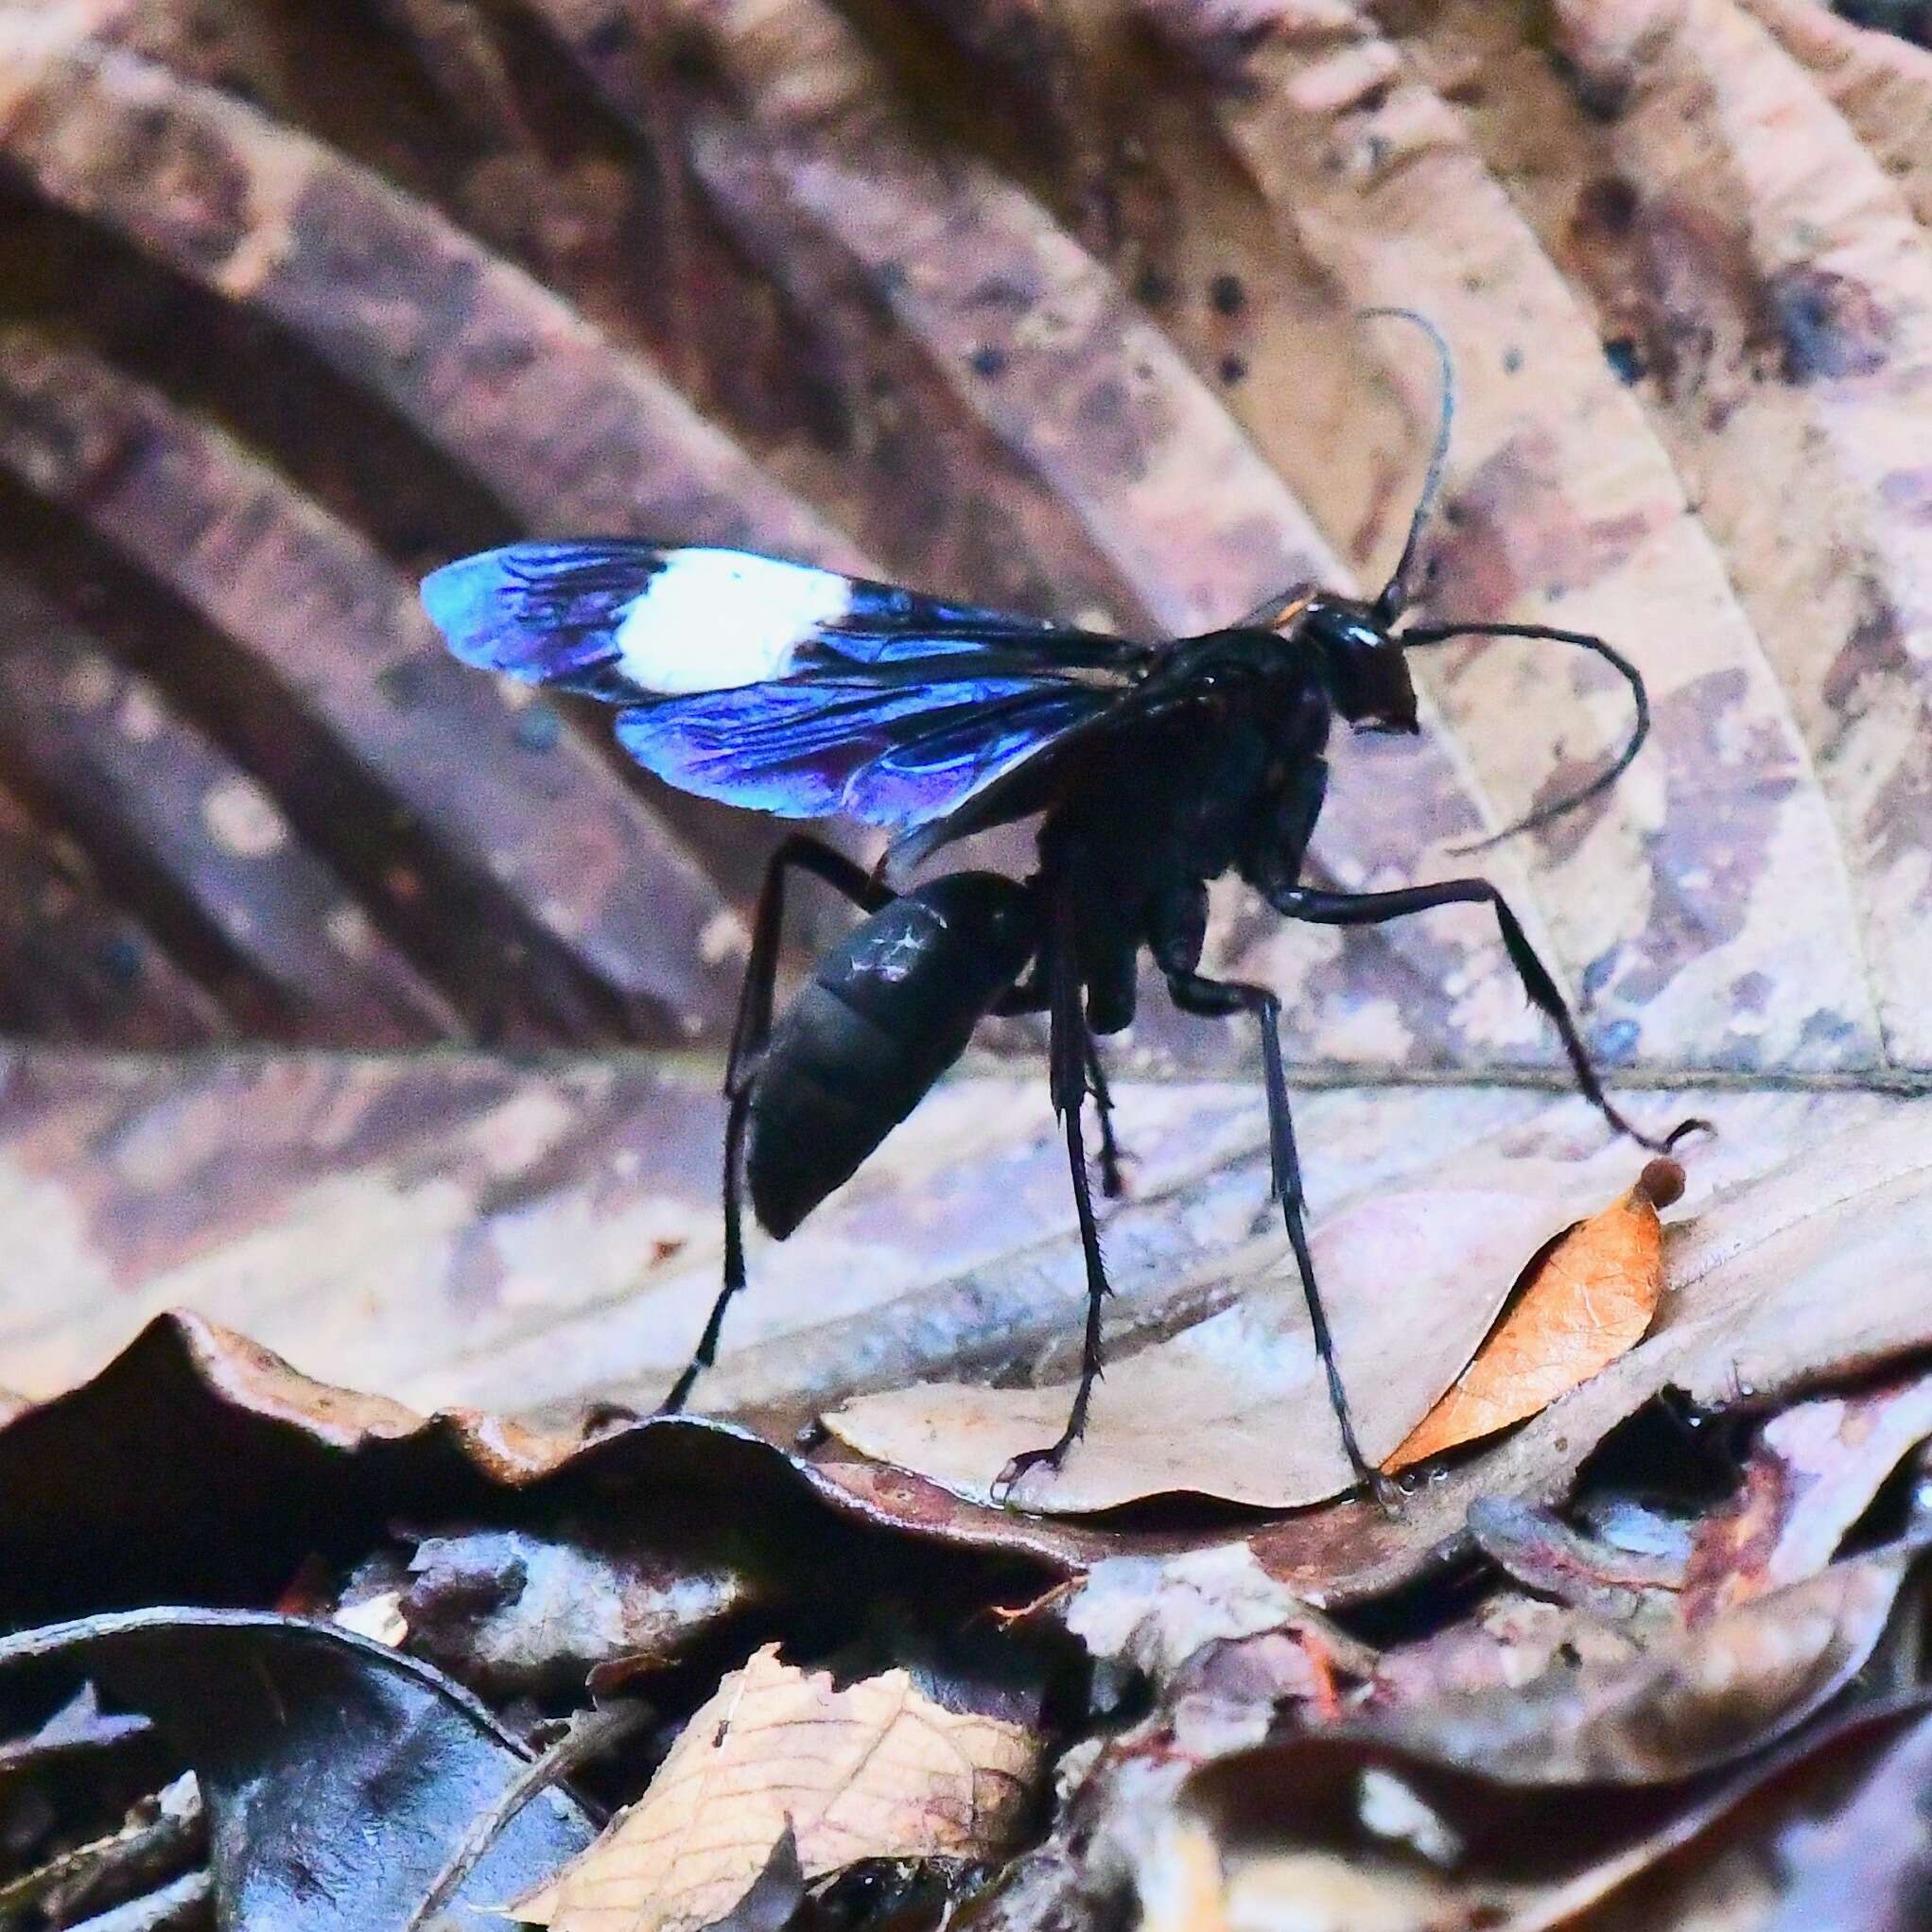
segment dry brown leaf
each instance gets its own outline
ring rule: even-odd
[[[1767,1422],[1746,1466],[1743,1483],[1729,1504],[1703,1518],[1697,1527],[1684,1581],[1681,1613],[1691,1623],[1822,1569],[1901,1461],[1932,1433],[1932,1378],[1923,1377],[1843,1398],[1827,1398],[1792,1406]]]
[[[1208,1646],[1283,1629],[1310,1637],[1330,1662],[1358,1677],[1370,1673],[1376,1653],[1304,1604],[1263,1569],[1246,1543],[1231,1540],[1165,1558],[1123,1555],[1099,1560],[1055,1602],[1055,1616],[1096,1659],[1131,1664],[1157,1685],[1165,1685]]]
[[[1087,1435],[1057,1472],[1035,1471],[1015,1494],[1028,1508],[1054,1513],[1100,1510],[1151,1495],[1187,1491],[1277,1507],[1308,1504],[1346,1489],[1354,1481],[1332,1422],[1317,1422],[1327,1399],[1292,1261],[1215,1315],[1111,1366],[1095,1401]],[[1405,1436],[1488,1328],[1524,1261],[1575,1214],[1555,1175],[1549,1192],[1419,1192],[1376,1199],[1316,1228],[1313,1247],[1361,1441],[1371,1457]],[[827,1426],[855,1450],[914,1470],[967,1497],[986,1498],[1013,1455],[1053,1439],[1064,1420],[1071,1386],[1011,1389],[945,1383],[858,1399],[827,1417]]]
[[[642,1798],[550,1884],[514,1908],[515,1917],[563,1932],[688,1932],[723,1917],[757,1882],[789,1826],[808,1883],[866,1859],[983,1855],[1003,1847],[1037,1767],[1039,1741],[1022,1725],[948,1709],[920,1692],[900,1669],[839,1689],[827,1673],[807,1673],[780,1662],[775,1644],[760,1650],[694,1714]]]
[[[1561,1237],[1453,1386],[1383,1465],[1389,1471],[1403,1469],[1499,1431],[1541,1410],[1636,1345],[1650,1325],[1663,1289],[1662,1237],[1657,1210],[1681,1196],[1684,1177],[1675,1162],[1661,1158],[1617,1201]]]

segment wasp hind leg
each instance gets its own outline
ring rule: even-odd
[[[747,1285],[742,1226],[745,1149],[757,1068],[771,1033],[788,875],[796,869],[816,877],[867,913],[876,912],[897,896],[860,866],[825,844],[802,835],[792,835],[782,842],[768,862],[754,918],[752,941],[728,1054],[723,1089],[727,1106],[722,1180],[723,1252],[722,1282],[694,1353],[660,1406],[660,1415],[681,1412],[699,1376],[713,1365],[726,1311],[733,1297]]]

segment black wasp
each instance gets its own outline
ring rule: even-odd
[[[1317,890],[1299,879],[1329,777],[1323,754],[1336,715],[1360,731],[1415,733],[1419,727],[1405,652],[1470,636],[1551,639],[1592,652],[1620,671],[1635,695],[1636,726],[1618,757],[1589,783],[1509,829],[1540,824],[1607,788],[1638,753],[1649,722],[1637,670],[1597,637],[1529,624],[1467,622],[1396,628],[1409,600],[1420,535],[1440,485],[1453,413],[1449,361],[1441,339],[1444,408],[1428,475],[1400,561],[1381,595],[1366,602],[1296,585],[1227,629],[1154,645],[927,598],[912,591],[740,551],[599,539],[518,543],[449,565],[424,583],[426,607],[464,662],[619,705],[616,734],[635,760],[686,791],[791,819],[843,816],[889,829],[888,862],[872,874],[815,839],[789,837],[770,861],[726,1070],[723,1284],[695,1353],[665,1403],[676,1410],[714,1355],[726,1305],[745,1283],[740,1199],[746,1186],[760,1225],[781,1239],[848,1177],[958,1057],[983,1017],[1043,1011],[1049,1016],[1051,1100],[1063,1125],[1089,1291],[1082,1374],[1063,1435],[1008,1466],[1002,1488],[1038,1463],[1056,1466],[1082,1433],[1100,1361],[1105,1277],[1083,1130],[1084,1103],[1095,1101],[1104,1192],[1121,1192],[1106,1079],[1095,1043],[1134,1018],[1138,956],[1145,948],[1183,1012],[1253,1018],[1263,1054],[1273,1175],[1342,1438],[1359,1480],[1376,1480],[1358,1446],[1310,1258],[1274,993],[1201,974],[1209,881],[1232,869],[1286,918],[1329,926],[1376,924],[1455,902],[1488,905],[1527,997],[1555,1025],[1580,1088],[1614,1127],[1653,1147],[1606,1096],[1560,992],[1497,889],[1480,877],[1362,895]],[[774,1025],[774,994],[786,882],[793,870],[817,875],[867,914]],[[957,871],[897,893],[884,883],[960,836],[1038,813],[1038,869],[1023,882],[988,871]]]

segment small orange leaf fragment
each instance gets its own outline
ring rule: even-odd
[[[1383,1465],[1388,1471],[1405,1468],[1489,1435],[1537,1413],[1615,1361],[1643,1338],[1654,1316],[1662,1290],[1662,1233],[1658,1210],[1679,1198],[1683,1189],[1683,1172],[1675,1159],[1652,1159],[1629,1192],[1560,1237],[1458,1379]]]

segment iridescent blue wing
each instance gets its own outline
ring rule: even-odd
[[[739,551],[702,548],[666,548],[623,539],[521,543],[466,558],[433,573],[423,583],[423,600],[457,656],[470,664],[627,704],[646,697],[735,688],[802,673],[1018,648],[1043,668],[1128,667],[1145,659],[1145,649],[1117,637],[925,597],[904,588]]]
[[[904,832],[943,818],[1075,727],[1101,717],[1137,685],[1153,658],[1145,648],[1113,636],[926,598],[907,589],[736,551],[656,547],[617,540],[519,544],[458,562],[426,580],[423,600],[458,656],[473,664],[623,705],[617,735],[635,758],[680,789],[787,818],[845,815]]]
[[[905,830],[948,815],[972,794],[1117,702],[1112,694],[1079,686],[1015,678],[954,677],[881,686],[851,680],[802,678],[668,699],[627,708],[617,721],[618,740],[637,761],[682,790],[786,818],[842,816]]]

